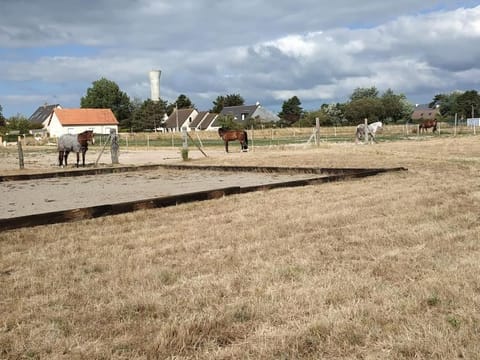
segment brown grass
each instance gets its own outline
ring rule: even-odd
[[[245,194],[198,203],[79,222],[2,232],[0,238],[0,358],[105,359],[429,359],[478,358],[480,325],[480,139],[466,137],[383,143],[372,146],[344,144],[323,144],[317,149],[267,150],[198,161],[204,163],[337,167],[408,167],[408,172],[391,173],[353,181]]]

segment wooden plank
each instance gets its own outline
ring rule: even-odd
[[[131,212],[141,210],[173,206],[184,203],[214,199],[229,195],[287,187],[296,187],[363,177],[375,175],[381,173],[393,171],[402,171],[407,169],[399,167],[400,168],[380,169],[370,169],[358,171],[344,171],[343,173],[302,180],[285,181],[276,183],[241,187],[237,186],[182,194],[127,202],[103,205],[67,210],[44,213],[11,218],[0,219],[0,230],[9,230],[24,227],[28,227],[75,221]]]
[[[0,230],[9,230],[24,227],[28,227],[75,221],[131,212],[140,210],[173,206],[184,203],[214,199],[229,195],[241,193],[240,187],[229,187],[225,188],[188,193],[177,195],[126,202],[73,209],[9,218],[0,219]]]

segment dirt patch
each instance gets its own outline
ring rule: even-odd
[[[111,204],[209,190],[234,186],[241,187],[312,178],[319,176],[312,174],[293,174],[211,171],[201,170],[170,170],[160,169],[110,174],[14,181],[0,182],[0,190],[3,195],[0,201],[0,218],[11,218],[21,216],[100,205]],[[135,165],[160,164],[182,162],[177,151],[134,151],[122,153],[121,165]],[[40,166],[50,160],[52,154],[43,154],[43,161],[41,154],[37,154],[35,166],[22,171],[4,170],[0,172],[4,174],[33,171],[51,171],[58,170],[57,164],[50,164],[46,167]],[[218,151],[212,156],[246,156],[246,154],[237,153],[227,154]],[[204,157],[201,153],[192,153],[192,158]],[[105,166],[109,164],[99,163],[99,166]]]

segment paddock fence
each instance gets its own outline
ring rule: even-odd
[[[324,142],[354,142],[356,126],[338,126],[321,127],[316,140],[316,128],[287,128],[247,129],[250,147],[260,146],[265,147],[308,146]],[[409,139],[413,140],[437,136],[452,136],[475,135],[479,129],[476,127],[464,125],[455,125],[448,123],[439,123],[437,132],[433,133],[430,128],[425,132],[419,132],[418,124],[385,125],[383,129],[376,134],[378,142]],[[181,147],[183,143],[182,132],[159,133],[153,132],[149,133],[120,133],[118,142],[122,149],[154,149],[158,147]],[[219,137],[216,131],[189,131],[189,144],[204,147],[223,147],[223,142]],[[108,135],[96,136],[96,145],[102,146],[104,142],[108,140]]]
[[[354,142],[356,126],[329,126],[319,128],[318,134],[315,128],[285,128],[251,129],[247,130],[250,148],[261,147],[284,147],[307,146],[329,142]],[[452,136],[475,135],[479,129],[474,126],[469,126],[465,123],[455,125],[451,123],[440,122],[436,134],[430,129],[425,132],[419,132],[418,124],[385,125],[383,129],[375,135],[379,142],[409,139],[413,140],[437,136]],[[184,140],[181,132],[171,132],[167,133],[157,132],[145,132],[141,133],[118,133],[118,144],[121,149],[128,150],[155,150],[155,148],[164,147],[181,148]],[[224,147],[223,141],[219,137],[216,131],[190,131],[188,142],[190,146],[209,147]],[[37,139],[31,136],[19,136],[18,139],[24,147],[37,146],[54,149],[56,148],[56,138]],[[97,135],[95,145],[91,145],[91,148],[102,147],[109,141],[109,135]],[[17,142],[7,142],[2,142],[3,148],[11,146],[17,147]]]

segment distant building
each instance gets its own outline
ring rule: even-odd
[[[196,109],[190,108],[185,108],[183,109],[175,109],[170,115],[165,122],[164,126],[166,131],[170,132],[181,131],[183,127],[188,131],[192,130],[190,126],[200,113]]]
[[[32,114],[28,120],[32,123],[37,124],[41,124],[43,128],[43,129],[47,130],[47,126],[55,109],[59,109],[63,108],[59,104],[55,104],[47,105],[49,104],[45,104],[39,107],[38,107],[36,111]]]
[[[439,106],[435,106],[434,108],[430,108],[428,104],[421,104],[416,106],[411,116],[412,121],[434,120],[440,117],[440,110]]]
[[[182,131],[182,129],[186,129],[188,131],[216,130],[219,128],[212,125],[218,116],[218,114],[207,112],[209,111],[199,111],[195,109],[191,108],[185,108],[183,109],[175,109],[170,115],[167,119],[164,124],[165,131],[169,132],[173,132],[177,131],[177,124],[178,126],[178,131]]]
[[[51,137],[58,137],[64,134],[77,134],[87,130],[93,130],[95,134],[110,134],[110,130],[113,129],[118,133],[118,122],[113,113],[110,109],[65,109],[55,108],[47,125],[47,129]]]
[[[236,123],[245,124],[248,119],[256,119],[262,122],[268,123],[271,122],[277,122],[281,119],[275,114],[263,107],[258,103],[254,105],[248,105],[234,106],[224,107],[220,113],[220,116],[231,116]]]

